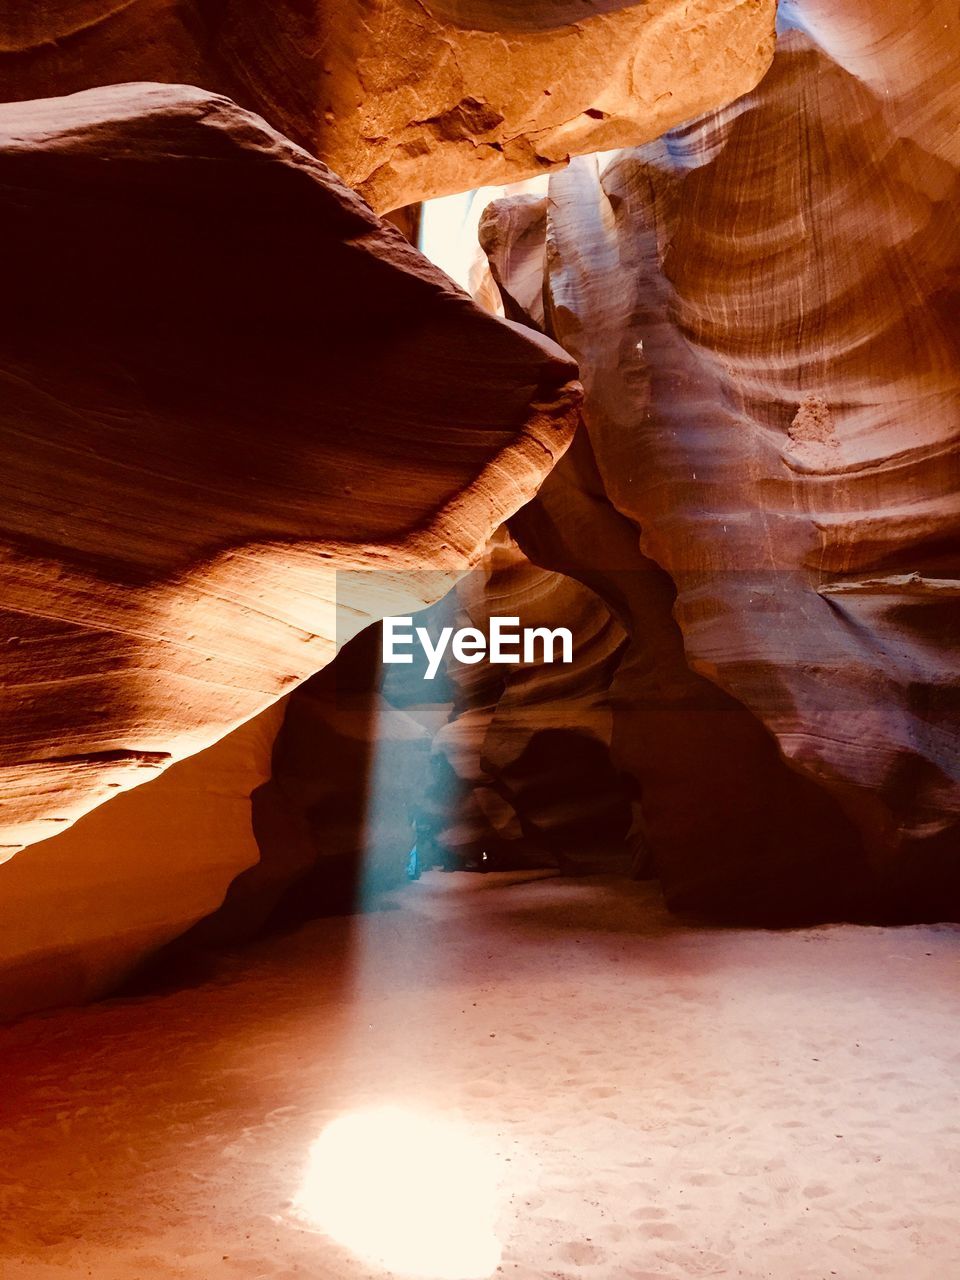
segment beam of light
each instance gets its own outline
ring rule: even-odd
[[[311,1148],[303,1183],[294,1204],[299,1217],[329,1236],[364,1262],[396,1275],[444,1280],[483,1280],[496,1270],[502,1254],[495,1227],[500,1202],[500,1165],[491,1144],[462,1124],[391,1105],[348,1114],[331,1122]]]
[[[547,194],[547,174],[505,185],[488,186],[457,194],[425,201],[422,207],[420,251],[485,306],[484,294],[490,280],[485,257],[479,245],[478,230],[481,214],[490,203],[505,196],[523,193]]]

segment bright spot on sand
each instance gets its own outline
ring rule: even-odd
[[[311,1148],[303,1184],[294,1204],[299,1216],[353,1252],[361,1260],[397,1275],[445,1280],[480,1280],[493,1274],[501,1259],[501,1249],[495,1233],[501,1168],[492,1146],[461,1123],[389,1106],[344,1115],[331,1123]]]

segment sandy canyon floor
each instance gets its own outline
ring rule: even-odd
[[[369,1241],[396,1214],[415,1239],[444,1231],[456,1204],[492,1217],[504,1277],[665,1278],[940,1280],[960,1273],[960,930],[947,926],[892,929],[843,926],[781,932],[694,929],[667,916],[652,888],[621,881],[432,873],[360,918],[320,921],[219,960],[198,986],[29,1019],[0,1031],[3,1125],[0,1141],[0,1274],[4,1279],[259,1280],[380,1277],[387,1272],[314,1228],[309,1204],[294,1211],[318,1135],[335,1119],[389,1106],[428,1126],[450,1121],[486,1154],[432,1185],[429,1142],[410,1142],[401,1156],[371,1148],[359,1192],[347,1168],[329,1184],[361,1205]],[[495,1180],[492,1206],[483,1204],[485,1178]]]

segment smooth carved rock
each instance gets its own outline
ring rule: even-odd
[[[253,829],[261,859],[233,882],[222,907],[183,939],[185,944],[217,944],[252,936],[269,924],[364,909],[378,892],[403,883],[414,837],[412,804],[424,792],[431,742],[427,730],[374,691],[364,694],[342,694],[335,683],[316,686],[311,680],[293,693],[274,746],[272,775],[252,796]]]
[[[335,652],[335,614],[341,641],[383,612],[400,613],[437,598],[482,548],[493,528],[532,495],[567,443],[580,400],[574,365],[553,343],[484,314],[318,162],[232,103],[196,89],[132,84],[0,109],[0,234],[9,246],[0,305],[0,464],[3,470],[0,761],[0,842],[4,854],[51,834],[108,797],[213,742],[324,665]]]
[[[35,12],[0,12],[0,98],[33,98],[75,91],[103,83],[143,79],[195,83],[228,94],[316,154],[381,210],[454,191],[522,178],[565,164],[569,156],[653,139],[671,126],[739,96],[754,86],[769,64],[773,42],[774,0],[554,0],[506,3],[448,0],[282,0],[265,10],[252,0],[137,0],[119,7],[100,0],[60,0]]]
[[[251,793],[270,779],[273,743],[284,717],[285,701],[279,702],[194,757],[178,762],[148,784],[122,794],[79,819],[74,825],[0,865],[0,1020],[50,1006],[92,1000],[118,987],[143,960],[219,907],[232,881],[261,857],[251,820]]]
[[[786,31],[772,69],[756,91],[718,114],[617,159],[601,176],[588,160],[551,179],[540,242],[532,231],[537,209],[510,204],[500,221],[524,230],[505,239],[492,212],[485,232],[511,308],[533,307],[537,261],[547,273],[543,325],[580,360],[587,394],[584,412],[601,495],[639,534],[639,550],[668,573],[678,593],[674,609],[689,664],[762,722],[798,779],[815,782],[824,810],[794,829],[797,804],[779,799],[763,820],[774,823],[766,842],[713,856],[692,842],[674,841],[659,862],[675,902],[766,906],[805,893],[816,908],[943,915],[960,903],[956,842],[960,802],[958,735],[958,439],[960,423],[958,220],[956,51],[930,21],[896,36],[891,12],[864,20],[853,7],[797,3],[786,11],[818,37]],[[569,529],[548,517],[552,492],[576,464],[574,451],[514,526],[532,557],[574,573]],[[574,550],[584,582],[613,578],[608,540],[589,557],[583,532]],[[745,771],[757,797],[752,818],[767,804],[777,761]],[[713,787],[708,773],[690,770],[690,804]],[[795,830],[804,830],[807,869]]]
[[[634,812],[628,844],[637,876],[659,876],[671,905],[753,920],[794,919],[827,911],[841,914],[862,910],[865,877],[857,833],[830,797],[786,766],[769,734],[741,703],[689,668],[681,632],[672,614],[677,592],[669,576],[640,550],[637,527],[611,504],[593,455],[588,422],[537,495],[509,524],[534,562],[589,585],[623,627],[629,639],[618,666],[608,676],[606,702],[611,714],[609,745],[611,763]]]
[[[623,629],[600,598],[576,579],[532,565],[505,529],[491,539],[480,565],[457,584],[458,626],[474,626],[486,635],[491,616],[520,618],[520,627],[568,627],[574,636],[572,664],[543,662],[539,648],[534,661],[466,666],[451,661],[447,672],[456,694],[450,721],[434,737],[432,787],[423,805],[427,825],[440,849],[462,859],[484,848],[492,859],[565,860],[625,849],[632,814],[629,790],[609,759],[615,718],[609,697],[611,678],[620,661],[625,641]]]
[[[427,729],[382,695],[385,672],[410,668],[386,668],[381,661],[381,628],[373,625],[343,648],[335,661],[296,690],[286,702],[286,712],[274,745],[271,775],[251,796],[253,829],[260,852],[260,861],[233,882],[221,908],[181,940],[187,946],[218,944],[253,935],[266,925],[286,924],[316,915],[366,909],[375,895],[404,881],[414,837],[414,805],[425,788],[431,736]]]

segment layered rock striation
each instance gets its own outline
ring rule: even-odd
[[[809,30],[785,29],[773,67],[755,93],[654,143],[622,154],[603,171],[587,159],[552,177],[546,201],[525,197],[493,207],[483,233],[508,314],[527,315],[579,359],[586,389],[585,437],[513,525],[525,549],[540,563],[579,576],[634,619],[632,654],[621,670],[626,752],[641,778],[656,862],[674,904],[770,913],[781,908],[850,913],[950,913],[960,906],[956,846],[960,799],[957,677],[960,378],[956,168],[950,149],[960,111],[950,42],[935,39],[933,19],[899,34],[889,12],[868,21],[852,6],[805,5],[797,2],[786,13]],[[652,735],[647,709],[685,687],[697,696],[688,716],[678,704],[669,734]]]
[[[431,785],[421,806],[429,836],[452,864],[474,861],[485,852],[489,866],[523,863],[572,867],[625,850],[633,816],[629,786],[610,759],[614,724],[609,685],[624,652],[625,632],[602,599],[574,577],[548,571],[528,560],[505,528],[492,538],[479,565],[456,585],[457,623],[487,633],[491,617],[515,618],[520,629],[566,627],[574,638],[571,663],[562,662],[558,643],[547,662],[541,645],[531,658],[503,665],[449,663],[447,671],[454,697],[449,720],[433,737]]]
[[[750,90],[770,63],[775,3],[771,0],[543,0],[494,4],[486,0],[283,0],[265,9],[250,0],[135,0],[120,6],[100,0],[60,0],[23,11],[9,3],[0,8],[0,99],[31,99],[122,81],[146,80],[196,84],[228,94],[326,162],[380,210],[438,195],[522,178],[563,165],[573,155],[653,139],[667,128]]]
[[[0,864],[0,1020],[52,1006],[91,1000],[116,989],[149,957],[219,908],[230,887],[263,858],[251,819],[251,794],[270,782],[274,742],[284,720],[286,700],[279,701],[199,754],[174,764],[147,785],[119,794],[64,830]]]
[[[0,231],[17,252],[8,261],[0,310],[0,455],[6,482],[2,514],[0,841],[4,855],[52,834],[104,799],[209,745],[325,664],[341,642],[379,614],[420,606],[439,596],[480,551],[494,527],[531,496],[567,444],[580,397],[572,361],[551,342],[488,317],[320,163],[231,102],[196,89],[132,84],[0,109]]]

